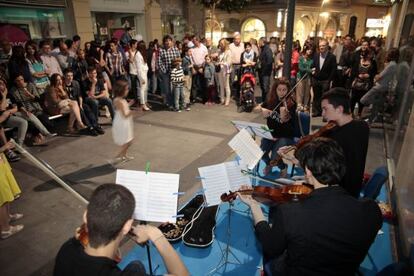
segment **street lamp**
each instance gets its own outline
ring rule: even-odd
[[[320,8],[318,12],[317,20],[315,26],[315,35],[317,36],[319,35],[319,31],[320,23],[319,21],[321,12],[322,12],[323,7],[327,2],[328,4],[330,0],[322,0],[322,2]]]

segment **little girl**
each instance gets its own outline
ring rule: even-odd
[[[122,148],[119,153],[114,159],[110,161],[111,164],[115,164],[121,162],[125,162],[134,159],[132,156],[127,156],[127,150],[131,145],[134,138],[133,135],[133,127],[132,114],[127,101],[125,99],[128,94],[129,90],[128,83],[123,80],[117,80],[113,88],[114,97],[115,114],[113,122],[112,131],[114,142]]]
[[[214,80],[215,72],[215,67],[211,59],[210,55],[206,55],[205,58],[204,71],[204,75],[206,83],[207,91],[207,100],[205,104],[207,105],[211,105],[215,103],[216,96],[215,85],[215,78]]]

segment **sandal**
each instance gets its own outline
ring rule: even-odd
[[[9,229],[10,230],[2,231],[1,232],[1,239],[6,239],[19,232],[24,229],[24,225],[19,225],[11,226],[10,224]]]
[[[18,220],[22,218],[23,218],[23,214],[19,213],[14,213],[16,214],[11,214],[9,215],[10,219],[10,222],[13,222]]]

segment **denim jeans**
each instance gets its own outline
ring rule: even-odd
[[[138,97],[140,89],[140,83],[137,75],[130,74],[130,83],[131,81],[130,87],[130,91],[128,97],[128,98],[133,99],[138,102]]]
[[[159,74],[160,78],[160,84],[161,94],[164,98],[164,104],[171,106],[173,105],[173,101],[172,97],[171,86],[170,74],[168,73],[164,73],[160,72]]]
[[[280,156],[276,153],[281,147],[290,145],[294,144],[293,138],[280,137],[282,138],[278,138],[275,140],[271,140],[263,138],[261,141],[261,148],[264,152],[262,159],[266,164],[267,165],[269,165],[271,160],[275,160]],[[287,166],[283,163],[279,164],[281,165],[278,165],[279,169],[283,169]],[[269,154],[270,152],[270,156],[269,158]]]
[[[261,75],[259,72],[259,78],[260,86],[262,93],[262,102],[264,102],[266,101],[267,93],[269,92],[270,86],[270,75]]]
[[[3,124],[6,127],[15,128],[16,126],[17,130],[17,143],[22,146],[25,139],[28,128],[28,121],[21,117],[22,116],[13,115],[8,118]],[[33,117],[37,118],[32,114]]]
[[[360,102],[364,105],[368,105],[372,104],[371,115],[370,113],[369,121],[371,122],[377,117],[379,112],[383,110],[386,97],[387,90],[385,87],[378,85],[374,85],[360,100]]]
[[[181,106],[183,105],[184,97],[184,90],[183,86],[173,86],[174,100],[174,107],[176,110],[180,109],[180,104]]]
[[[101,97],[103,98],[94,99],[95,103],[99,106],[107,106],[109,110],[111,117],[112,121],[114,118],[114,110],[113,106],[112,101],[110,98],[106,97]],[[99,115],[98,110],[97,109],[96,116],[98,119]]]

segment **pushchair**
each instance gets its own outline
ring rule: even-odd
[[[254,91],[256,82],[254,74],[251,73],[251,72],[247,72],[242,75],[240,82],[240,95],[239,100],[238,111],[239,113],[244,112],[251,112],[255,106],[256,105]]]

